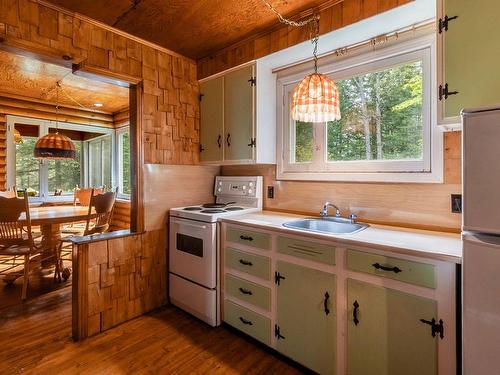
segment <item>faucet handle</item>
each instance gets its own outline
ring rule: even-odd
[[[351,214],[348,216],[348,220],[349,218],[352,224],[353,222],[353,224],[356,223],[356,222],[358,218],[359,217],[355,214]]]

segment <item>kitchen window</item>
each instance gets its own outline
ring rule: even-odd
[[[283,97],[283,107],[279,110],[278,123],[278,177],[282,179],[399,182],[439,182],[442,178],[442,135],[435,124],[434,96],[435,74],[435,52],[434,39],[432,35],[397,43],[375,50],[368,48],[354,55],[335,59],[330,57],[330,62],[320,65],[320,71],[327,74],[336,81],[340,94],[342,120],[323,123],[312,123],[298,122],[291,119],[290,108],[294,88],[308,71],[303,69],[299,73],[296,66],[293,73],[280,72],[278,78],[278,95]]]
[[[130,198],[131,191],[130,170],[130,138],[129,127],[124,127],[124,128],[117,130],[117,154],[118,164],[117,168],[118,174],[118,193],[119,197],[124,198]]]

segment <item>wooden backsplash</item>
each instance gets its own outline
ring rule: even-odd
[[[274,186],[275,193],[273,199],[264,198],[264,209],[313,215],[317,215],[325,201],[331,201],[338,205],[343,214],[354,213],[361,219],[369,222],[444,231],[459,232],[461,222],[461,215],[451,213],[450,194],[461,193],[461,132],[453,132],[444,134],[444,144],[445,176],[443,184],[371,183],[313,182],[305,181],[276,181],[276,165],[223,166],[222,175],[264,175],[264,188],[266,197],[266,186]]]

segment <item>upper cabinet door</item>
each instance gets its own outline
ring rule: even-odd
[[[254,148],[252,141],[254,138],[254,84],[255,70],[253,65],[230,72],[224,76],[224,124],[225,130],[224,149],[225,153],[224,158],[227,161],[233,161],[254,160]]]
[[[394,290],[373,285],[356,280],[348,279],[348,288],[347,375],[354,375],[436,375],[438,370],[437,363],[437,343],[440,339],[438,334],[433,338],[431,325],[421,321],[421,318],[431,324],[432,319],[439,320],[436,316],[437,312],[437,306],[435,301]]]
[[[277,350],[287,356],[320,374],[334,374],[336,367],[336,288],[336,280],[335,275],[293,264],[287,262],[277,261],[277,269],[281,277],[277,290],[277,325],[275,329],[275,335],[277,339]]]
[[[442,25],[438,40],[445,47],[441,49],[443,60],[443,76],[438,85],[442,85],[443,90],[448,83],[448,92],[452,93],[446,100],[443,93],[443,118],[457,118],[463,108],[473,108],[500,105],[500,75],[498,71],[498,63],[500,59],[500,44],[497,39],[500,34],[500,23],[498,19],[500,12],[500,2],[496,0],[481,0],[480,2],[468,0],[441,0],[441,5],[439,11]],[[445,16],[449,21],[446,29]],[[457,90],[458,94],[452,94]]]
[[[223,105],[224,99],[224,84],[223,77],[213,79],[200,83],[200,115],[201,119],[200,136],[201,151],[199,159],[203,162],[214,162],[223,160],[223,137],[224,109]]]

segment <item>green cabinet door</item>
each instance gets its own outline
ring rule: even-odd
[[[448,31],[443,31],[440,37],[444,37],[444,83],[448,83],[450,91],[459,91],[457,95],[450,96],[445,101],[445,117],[452,117],[459,116],[461,109],[496,105],[500,103],[500,74],[498,74],[498,63],[500,59],[500,43],[498,43],[498,35],[500,35],[500,23],[498,19],[500,12],[500,2],[496,0],[481,0],[480,2],[468,0],[444,0],[444,13],[442,17],[446,16],[450,17],[459,16],[449,22]]]
[[[355,280],[348,279],[348,318],[347,375],[437,375],[437,343],[438,337],[432,337],[432,330],[430,325],[423,323],[421,319],[429,321],[436,317],[437,310],[436,301],[373,285]]]
[[[254,133],[253,129],[254,119],[254,87],[251,80],[254,76],[254,66],[249,66],[231,72],[224,76],[224,117],[225,137],[224,141],[225,159],[227,161],[248,160],[253,159],[253,148],[251,144]]]
[[[200,141],[201,147],[200,160],[203,162],[214,162],[223,160],[223,123],[224,119],[223,104],[223,87],[224,85],[223,76],[200,83],[200,115],[201,119],[200,134]]]
[[[336,280],[334,275],[285,262],[277,261],[277,271],[281,277],[277,292],[277,328],[279,328],[279,334],[277,342],[277,350],[288,357],[321,374],[334,374],[336,365]]]

